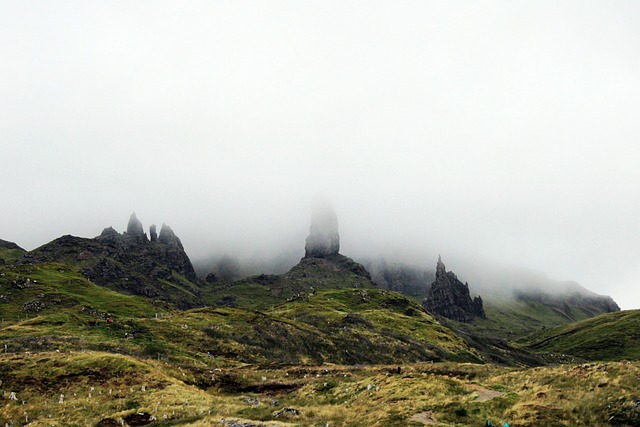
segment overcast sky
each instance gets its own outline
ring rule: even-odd
[[[416,260],[433,269],[438,253],[464,280],[464,258],[536,269],[554,278],[575,280],[594,292],[611,295],[623,308],[640,308],[640,1],[238,1],[0,1],[0,162],[2,170],[0,237],[30,250],[66,233],[92,238],[109,225],[122,232],[132,210],[145,225],[169,223],[192,257],[226,253],[244,257],[299,248],[302,255],[309,224],[311,198],[321,192],[333,202],[340,225],[342,253],[354,257],[378,254]]]

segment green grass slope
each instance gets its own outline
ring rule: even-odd
[[[418,305],[399,294],[383,290],[365,288],[325,289],[298,294],[289,301],[262,311],[242,308],[221,307],[179,311],[164,303],[136,296],[124,295],[93,284],[64,264],[44,263],[36,265],[4,266],[0,268],[0,339],[11,351],[80,350],[109,351],[132,355],[174,360],[203,360],[209,353],[222,364],[250,363],[264,365],[342,363],[404,363],[435,360],[481,361],[481,357],[448,329],[441,326]],[[128,336],[134,329],[137,333],[133,340]]]
[[[577,296],[565,297],[541,298],[533,294],[516,298],[502,296],[488,295],[483,297],[486,319],[475,319],[471,324],[456,324],[457,329],[476,335],[509,340],[516,340],[525,336],[575,322],[591,318],[606,312],[607,308],[592,304],[590,299]]]
[[[533,351],[546,353],[560,357],[564,355],[569,355],[581,360],[640,360],[640,310],[627,310],[613,313],[609,313],[535,334],[520,341]]]
[[[439,324],[416,304],[396,293],[377,289],[345,289],[341,290],[325,290],[290,301],[263,311],[226,307],[193,309],[185,312],[176,312],[161,319],[146,319],[139,324],[160,342],[169,343],[169,351],[174,355],[182,352],[205,363],[209,353],[215,359],[228,364],[247,363],[261,366],[312,365],[327,363],[351,364],[404,363],[423,361],[455,360],[481,362],[481,356],[450,331]]]
[[[0,267],[0,305],[3,321],[9,322],[44,314],[59,314],[70,308],[81,308],[87,313],[94,313],[94,317],[98,318],[100,313],[109,312],[116,316],[143,317],[154,313],[154,302],[144,298],[124,295],[119,293],[93,284],[65,264],[55,263],[45,263],[36,265],[16,265]]]
[[[413,360],[417,361],[448,360],[481,361],[479,354],[469,347],[449,329],[442,326],[420,306],[401,294],[381,289],[328,289],[301,295],[289,302],[274,308],[273,313],[316,328],[331,338],[338,344],[336,350],[342,352],[341,363],[394,363],[394,360]]]
[[[137,296],[126,296],[92,283],[68,266],[57,262],[32,265],[0,265],[0,344],[0,424],[44,426],[104,425],[209,426],[358,426],[481,425],[486,419],[521,426],[552,425],[632,426],[640,424],[640,410],[637,404],[638,363],[614,362],[517,369],[488,364],[459,363],[482,360],[477,352],[414,303],[398,293],[367,287],[326,288],[306,285],[303,279],[326,281],[351,276],[307,268],[299,272],[300,291],[262,310],[227,307],[175,310],[168,304]],[[590,320],[584,336],[615,337],[617,325],[627,324],[619,333],[637,341],[638,311],[613,313]],[[561,339],[572,336],[567,329]],[[114,321],[107,324],[107,313]]]
[[[144,319],[155,318],[156,313],[169,313],[172,307],[164,303],[141,297],[125,295],[93,284],[64,264],[54,263],[45,263],[36,265],[0,266],[0,341],[9,351],[86,350],[100,350],[143,355],[155,355],[157,346],[152,337],[146,336],[134,341],[123,337],[133,330],[141,330]],[[106,322],[110,316],[113,322]]]

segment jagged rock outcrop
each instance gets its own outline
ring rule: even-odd
[[[447,272],[445,266],[439,256],[437,264],[435,280],[427,291],[427,295],[422,304],[424,308],[433,314],[457,321],[462,322],[470,322],[475,318],[485,318],[482,299],[478,296],[472,299],[470,295],[469,288],[467,283],[462,283],[453,272]]]
[[[305,257],[310,257],[321,258],[339,254],[340,242],[338,230],[338,223],[336,213],[328,202],[319,200],[314,203],[311,220],[310,233],[306,240],[305,251]]]
[[[164,248],[164,259],[165,263],[182,275],[191,280],[196,280],[196,274],[192,264],[186,253],[180,240],[169,226],[163,223],[157,240]]]
[[[149,230],[151,243],[157,241],[158,237],[155,224],[152,224]]]
[[[163,223],[159,234],[158,241],[161,243],[178,247],[181,249],[183,249],[181,242],[171,228],[171,227]]]
[[[135,213],[132,213],[129,220],[126,233],[129,235],[144,235],[144,229],[142,224],[137,218]]]
[[[138,219],[132,214],[127,227],[127,232],[119,233],[112,227],[105,228],[99,236],[89,239],[72,236],[63,236],[22,256],[22,262],[31,264],[50,261],[63,262],[71,261],[78,266],[78,271],[94,283],[127,294],[139,295],[171,302],[182,308],[186,308],[198,305],[198,296],[201,292],[195,271],[179,239],[168,225],[164,225],[157,239],[148,240]]]
[[[96,240],[102,243],[107,243],[114,244],[121,243],[123,240],[121,234],[116,231],[113,227],[108,227],[103,229],[103,230],[99,236],[95,237],[95,241]]]

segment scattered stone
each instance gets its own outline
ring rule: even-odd
[[[30,278],[26,278],[20,277],[11,282],[10,285],[15,288],[20,289],[24,289],[33,287],[33,283]]]
[[[23,312],[38,312],[45,308],[47,306],[46,305],[43,301],[39,300],[33,300],[24,303],[21,308],[22,313]]]
[[[260,399],[248,397],[244,399],[244,401],[245,403],[251,406],[259,406],[260,404]]]
[[[298,410],[294,408],[288,408],[288,407],[277,411],[273,413],[273,417],[275,418],[284,417],[289,417],[287,418],[299,416],[300,414]]]

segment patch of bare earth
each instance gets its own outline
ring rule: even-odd
[[[419,413],[412,416],[410,420],[416,422],[421,423],[425,425],[433,425],[438,424],[438,420],[435,417],[431,411],[426,411]]]
[[[506,394],[506,393],[494,390],[475,384],[468,384],[467,386],[472,389],[478,393],[478,398],[474,401],[481,402],[491,400],[495,398],[500,397]]]

